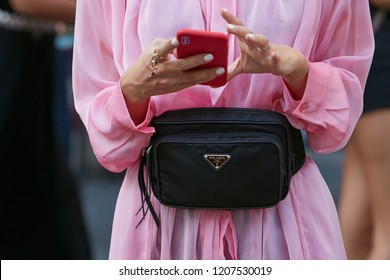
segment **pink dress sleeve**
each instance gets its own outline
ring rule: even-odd
[[[78,14],[76,27],[75,34],[75,41],[73,63],[73,86],[75,107],[87,129],[92,148],[97,159],[104,167],[113,172],[120,172],[138,159],[142,148],[146,146],[154,130],[146,125],[153,115],[149,107],[145,121],[139,125],[135,126],[128,112],[124,98],[119,84],[120,76],[123,71],[115,60],[113,52],[113,38],[115,34],[111,34],[110,23],[114,19],[110,19],[111,9],[109,2],[97,2],[92,5],[88,4],[84,1],[79,1],[77,6]]]
[[[312,14],[313,18],[318,16],[320,20],[319,24],[320,28],[316,34],[312,34],[309,25],[305,26],[304,20],[296,40],[296,48],[305,51],[307,47],[303,44],[309,45],[313,41],[314,47],[306,52],[310,62],[310,67],[307,86],[302,100],[294,100],[288,88],[284,86],[283,98],[275,101],[274,106],[276,110],[285,112],[289,119],[296,127],[306,130],[308,143],[315,152],[322,153],[332,153],[342,148],[348,140],[361,114],[363,106],[363,92],[374,49],[374,42],[368,5],[368,1],[353,1],[323,1],[323,8],[320,14]]]

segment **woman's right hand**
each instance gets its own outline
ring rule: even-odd
[[[134,65],[127,69],[121,78],[120,84],[122,91],[128,102],[133,104],[144,103],[152,96],[175,92],[185,88],[211,80],[224,72],[224,68],[220,67],[197,70],[189,70],[192,68],[212,61],[213,57],[211,54],[202,54],[180,59],[169,59],[179,44],[176,38],[170,39],[155,39],[151,45],[138,59]],[[157,57],[157,64],[153,68],[152,57]]]

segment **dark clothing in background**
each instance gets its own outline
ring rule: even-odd
[[[375,34],[375,51],[372,64],[365,89],[364,98],[364,113],[380,109],[390,108],[390,13],[386,12],[385,18],[380,27]],[[372,9],[373,18],[378,10],[373,8]]]
[[[52,80],[54,45],[54,33],[36,34],[28,31],[12,30],[0,25],[0,157],[2,164],[0,171],[1,189],[1,224],[2,228],[1,243],[1,259],[90,259],[90,251],[79,200],[77,186],[59,149],[53,130]],[[0,0],[0,9],[11,11],[7,1]]]

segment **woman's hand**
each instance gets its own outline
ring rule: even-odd
[[[123,93],[130,102],[137,103],[142,103],[152,96],[175,92],[185,88],[211,80],[224,72],[224,68],[210,68],[198,70],[191,70],[192,68],[209,62],[213,60],[212,54],[200,54],[186,58],[180,59],[170,59],[173,52],[180,43],[174,38],[172,39],[156,39],[152,44],[139,58],[136,63],[127,70],[122,77],[120,82]]]
[[[229,80],[242,73],[273,73],[271,74],[282,76],[293,93],[296,99],[301,99],[306,85],[309,68],[309,64],[306,58],[299,52],[288,46],[282,45],[271,44],[266,36],[255,34],[248,28],[236,17],[224,9],[221,10],[222,17],[228,22],[228,33],[235,35],[239,43],[241,53],[239,58],[233,64],[229,66],[228,75]]]
[[[159,95],[176,92],[182,89],[211,80],[225,72],[224,67],[216,67],[198,70],[191,70],[192,68],[209,62],[213,60],[212,54],[202,54],[180,59],[171,59],[174,51],[179,44],[175,37],[170,39],[156,39],[151,45],[138,59],[135,64],[127,69],[121,78],[120,83],[121,88],[124,95],[129,113],[136,126],[144,120],[148,106],[148,101],[151,96]]]

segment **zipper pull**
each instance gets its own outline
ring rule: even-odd
[[[141,160],[141,165],[143,165],[147,166],[149,157],[151,151],[152,145],[149,145],[149,146],[142,149],[140,158]]]
[[[152,145],[149,145],[146,149],[146,156],[149,157],[152,147]]]
[[[141,158],[144,158],[149,156],[152,146],[153,145],[149,145],[149,146],[142,148],[141,154]]]

